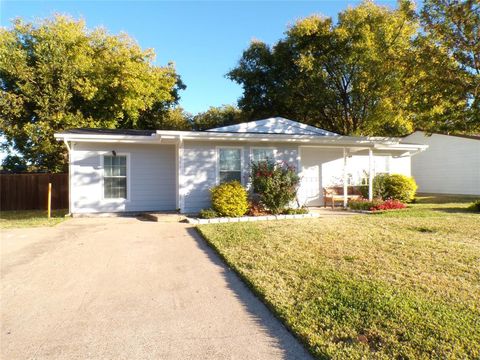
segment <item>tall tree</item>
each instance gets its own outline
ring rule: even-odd
[[[241,111],[237,107],[230,105],[225,105],[218,107],[210,107],[207,111],[199,113],[193,117],[193,121],[192,125],[195,130],[206,130],[208,129],[236,124],[237,124],[248,120]]]
[[[340,13],[336,24],[329,18],[311,16],[295,23],[286,33],[286,37],[271,48],[263,43],[256,41],[245,51],[237,67],[228,73],[228,77],[243,86],[244,93],[238,104],[241,109],[253,115],[280,115],[293,117],[302,121],[344,134],[400,135],[413,129],[412,116],[405,101],[404,85],[406,73],[404,65],[411,46],[411,41],[418,27],[412,3],[408,1],[400,1],[398,9],[393,10],[367,1],[355,8],[350,8]]]
[[[149,109],[143,112],[137,122],[137,128],[147,129],[176,130],[192,130],[192,115],[188,113],[182,108],[178,106],[176,107],[166,106],[161,103],[157,103]]]
[[[429,95],[438,98],[445,94],[454,94],[455,106],[430,106],[430,111],[436,111],[434,118],[445,118],[441,125],[445,131],[480,131],[480,2],[476,0],[425,0],[421,15],[421,19],[425,29],[425,34],[421,36],[422,45],[420,49],[423,55],[431,59],[443,59],[443,64],[437,64],[435,70],[431,67],[424,72],[426,81],[433,82],[435,86],[430,87]],[[420,64],[432,65],[432,61],[425,61]],[[423,125],[427,127],[432,126],[432,121]],[[439,53],[448,55],[439,57]],[[447,56],[451,60],[446,61]]]
[[[79,127],[138,127],[149,126],[142,120],[142,114],[155,108],[167,112],[178,100],[178,91],[184,87],[172,64],[162,67],[153,66],[154,54],[152,50],[142,50],[127,34],[110,35],[103,29],[88,30],[83,22],[60,15],[33,23],[27,23],[19,19],[13,21],[12,28],[0,28],[0,129],[6,139],[6,146],[11,146],[36,168],[59,172],[65,168],[65,149],[53,139],[53,133],[64,129]]]

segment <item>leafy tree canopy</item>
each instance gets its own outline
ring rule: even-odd
[[[53,134],[64,129],[80,127],[129,128],[140,128],[155,127],[166,122],[179,98],[178,91],[185,88],[171,63],[161,67],[152,65],[154,54],[152,50],[144,50],[125,34],[111,35],[101,28],[88,30],[83,22],[65,16],[57,15],[52,18],[32,23],[25,22],[20,19],[14,20],[11,29],[0,28],[0,128],[7,141],[26,161],[40,169],[60,172],[65,166],[65,147],[54,140]],[[146,120],[146,114],[155,110],[154,119]]]
[[[428,95],[433,96],[437,102],[433,102],[429,110],[435,112],[430,118],[430,123],[426,123],[424,127],[431,128],[437,118],[444,119],[440,123],[441,131],[456,131],[469,132],[480,131],[480,2],[476,0],[459,1],[455,0],[426,0],[421,13],[421,18],[426,34],[421,36],[423,44],[427,43],[429,45],[420,47],[422,54],[431,60],[424,63],[430,65],[425,73],[425,79],[433,84],[432,89]],[[442,98],[442,94],[449,94],[446,107],[438,104],[438,99]],[[442,52],[451,56],[453,60],[445,61],[445,57],[440,57],[444,62],[439,62],[438,54]]]
[[[230,105],[225,105],[218,107],[210,107],[207,111],[199,113],[193,117],[193,128],[196,130],[204,130],[208,129],[236,124],[243,122],[248,121],[248,120],[241,111],[236,106]]]
[[[406,110],[403,84],[405,74],[403,64],[404,58],[409,51],[411,37],[417,32],[417,24],[410,2],[403,2],[396,11],[367,1],[355,8],[350,8],[340,13],[336,25],[331,19],[314,15],[296,22],[286,33],[286,37],[272,47],[256,41],[245,51],[239,64],[226,76],[243,85],[244,94],[239,103],[241,108],[256,117],[259,112],[262,116],[282,115],[293,118],[343,134],[400,134],[412,130],[412,123]]]
[[[456,55],[452,42],[443,44],[433,36],[420,31],[421,24],[411,1],[400,0],[396,9],[376,5],[370,1],[365,1],[355,8],[349,8],[339,14],[337,24],[330,19],[314,15],[298,21],[287,31],[285,37],[274,45],[270,46],[260,41],[253,41],[243,54],[237,66],[227,74],[228,78],[242,85],[244,92],[239,101],[239,108],[252,119],[278,115],[291,118],[343,134],[372,135],[403,135],[417,128],[433,131],[452,129],[456,131],[472,131],[471,121],[466,119],[466,113],[477,105],[476,94],[465,96],[465,89],[469,88],[469,75],[463,70],[462,60],[464,55]],[[478,16],[469,14],[462,27],[472,38],[470,42],[470,58],[478,58],[479,41],[474,42],[474,38],[478,40]],[[433,3],[449,3],[447,0],[427,1],[424,13],[431,11]],[[468,12],[464,5],[453,23]],[[469,10],[477,10],[471,1]],[[472,62],[465,60],[470,69]],[[427,27],[427,33],[434,31]]]
[[[1,167],[3,171],[20,172],[25,172],[28,170],[28,166],[24,158],[14,154],[8,154],[2,161]]]

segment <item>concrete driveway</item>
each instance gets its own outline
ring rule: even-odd
[[[304,359],[310,357],[303,348],[268,310],[218,258],[190,226],[185,224],[144,222],[133,218],[93,218],[89,219],[73,219],[52,228],[40,228],[1,230],[1,359]]]

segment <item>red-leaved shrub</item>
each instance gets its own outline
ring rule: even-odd
[[[397,200],[390,199],[371,207],[370,210],[372,211],[387,210],[402,209],[406,208],[406,205],[398,200]]]

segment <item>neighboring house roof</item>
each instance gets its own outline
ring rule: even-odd
[[[338,134],[315,127],[280,117],[271,118],[232,125],[210,129],[205,131],[212,132],[239,133],[272,134],[302,135],[325,136],[339,136]]]
[[[467,139],[480,140],[480,134],[469,134],[471,135],[463,134],[453,134],[438,132],[429,133],[421,130],[417,130],[412,133],[408,135],[407,134],[404,138],[409,136],[415,133],[422,133],[426,135],[426,136],[435,135],[439,135],[456,137],[465,138]]]

